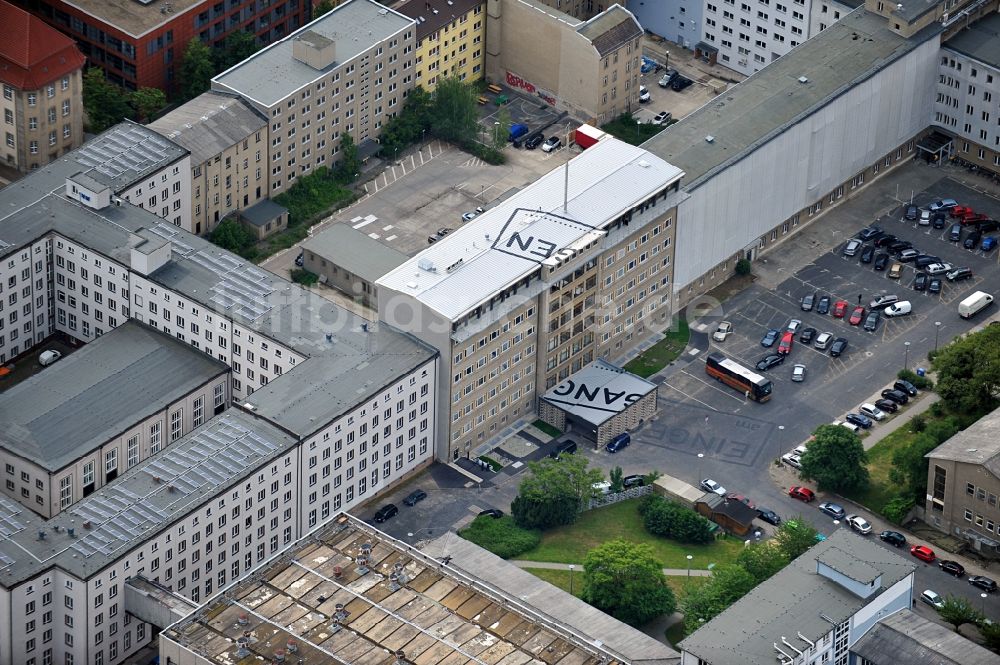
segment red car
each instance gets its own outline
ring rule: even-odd
[[[971,214],[975,212],[969,207],[963,206],[957,206],[951,209],[950,214],[954,217],[962,217],[967,214]]]
[[[836,318],[844,318],[848,305],[847,301],[842,300],[838,300],[834,305],[832,315]]]
[[[794,486],[788,489],[788,495],[793,498],[801,500],[808,503],[815,499],[815,495],[813,491],[806,487],[800,486]]]
[[[969,215],[963,216],[960,221],[960,224],[964,226],[969,225],[975,224],[981,222],[988,221],[989,219],[988,215],[981,213],[974,213]]]
[[[933,550],[928,547],[921,545],[915,545],[910,548],[911,555],[925,562],[932,562],[935,560],[936,556]]]
[[[850,325],[858,326],[865,317],[865,308],[862,306],[858,306],[854,308],[849,320]]]
[[[794,333],[790,332],[785,332],[782,336],[777,349],[777,353],[780,355],[787,355],[791,352],[794,338]]]

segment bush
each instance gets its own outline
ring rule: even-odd
[[[909,369],[902,369],[897,373],[897,378],[908,381],[921,390],[928,390],[933,388],[933,382],[925,376],[921,376]]]
[[[735,267],[735,273],[741,276],[745,276],[750,274],[752,269],[751,263],[748,259],[744,258],[738,260]]]
[[[487,516],[479,516],[466,528],[457,532],[460,536],[505,559],[510,558],[537,547],[541,538],[537,531],[520,528],[511,517],[505,516],[498,519]]]
[[[319,167],[310,174],[299,177],[291,188],[274,198],[275,202],[289,210],[289,228],[310,223],[332,209],[341,207],[351,202],[355,196],[351,190],[339,184],[334,176],[327,167]]]
[[[578,517],[580,502],[574,496],[564,496],[552,497],[546,500],[530,498],[518,495],[511,504],[511,512],[517,524],[526,529],[545,529],[573,523]]]
[[[313,285],[317,283],[319,279],[317,275],[304,269],[297,268],[292,270],[290,274],[293,281],[302,285],[307,286]]]
[[[472,141],[462,143],[462,149],[492,165],[499,165],[506,162],[506,158],[502,151],[495,147]]]
[[[946,405],[942,402],[939,401],[932,404],[929,409],[929,412],[933,417],[938,418],[943,417],[946,413]]]
[[[882,508],[881,513],[888,520],[897,525],[901,524],[906,515],[914,506],[916,501],[911,497],[897,496],[891,500]]]
[[[676,540],[683,543],[702,544],[711,542],[713,538],[712,526],[709,521],[694,511],[675,502],[665,500],[660,497],[649,495],[640,503],[640,513],[643,517],[645,527],[651,534]],[[646,498],[653,499],[647,502]]]
[[[924,431],[927,425],[927,417],[923,414],[917,414],[912,417],[910,425],[910,430],[916,433],[920,433]]]
[[[246,259],[251,260],[257,256],[256,243],[256,236],[249,229],[231,217],[225,219],[207,236],[211,242],[222,248],[237,254]]]

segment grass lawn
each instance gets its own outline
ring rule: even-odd
[[[896,451],[908,445],[916,435],[910,431],[909,426],[904,426],[889,434],[867,451],[870,482],[867,488],[863,491],[847,494],[847,497],[873,511],[877,512],[881,511],[882,507],[899,493],[899,487],[889,479],[889,471],[892,467],[892,457]]]
[[[556,570],[536,568],[525,568],[524,570],[549,583],[567,592],[570,592],[570,571],[566,570]],[[582,587],[582,571],[573,571],[573,595],[580,598]]]
[[[655,536],[646,532],[638,511],[638,498],[584,512],[575,524],[545,531],[539,546],[516,557],[522,560],[581,564],[590,550],[607,541],[620,538],[633,542],[649,544],[664,568],[687,569],[686,555],[692,555],[691,568],[696,569],[706,569],[709,563],[733,563],[744,545],[741,540],[733,538],[725,538],[706,545],[688,545]]]
[[[534,421],[533,426],[548,435],[554,438],[560,436],[562,432],[556,428],[542,420],[540,419]]]
[[[673,624],[666,629],[665,636],[670,645],[676,649],[679,642],[682,641],[685,636],[685,625],[683,620]]]
[[[623,114],[600,128],[603,130],[621,140],[635,145],[639,145],[666,128],[664,126],[638,122],[630,114]]]
[[[625,365],[624,369],[645,378],[649,377],[660,371],[679,356],[684,350],[689,340],[690,335],[688,323],[685,318],[678,318],[678,329],[667,332],[664,338]]]

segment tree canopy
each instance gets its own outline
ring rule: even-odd
[[[982,330],[958,338],[939,350],[933,357],[932,366],[937,375],[937,392],[948,407],[957,412],[967,414],[984,413],[997,407],[997,396],[1000,392],[1000,326],[987,326]]]
[[[860,438],[846,428],[838,425],[826,424],[819,427],[815,430],[813,439],[809,442],[806,451],[801,457],[801,475],[805,478],[816,480],[821,489],[836,491],[855,491],[868,485],[867,457]]]
[[[215,72],[212,53],[211,49],[199,39],[195,38],[190,40],[184,52],[180,69],[181,93],[184,99],[191,99],[210,89],[211,80]]]
[[[980,621],[981,615],[966,598],[949,595],[945,599],[942,606],[938,610],[942,619],[953,626],[955,631],[958,632],[960,625],[967,623],[976,623]]]
[[[214,56],[214,63],[217,72],[222,72],[250,57],[260,49],[256,37],[253,33],[245,31],[236,31],[227,36],[222,46],[215,49]]]
[[[99,133],[131,116],[132,109],[129,104],[129,96],[125,90],[113,84],[106,79],[104,71],[100,68],[92,67],[85,72],[83,79],[83,101],[88,120],[90,132]]]
[[[783,550],[779,548],[776,544],[769,541],[752,543],[742,549],[736,560],[737,564],[751,575],[754,579],[755,585],[765,581],[784,567],[789,563],[789,559]]]
[[[594,493],[592,485],[602,480],[601,470],[588,468],[588,460],[582,455],[563,455],[558,459],[547,458],[536,462],[529,462],[530,474],[521,482],[518,495],[510,507],[517,524],[524,528],[539,528],[543,529],[574,522],[584,502],[590,499]]]
[[[689,634],[719,614],[750,591],[756,584],[754,576],[742,567],[735,564],[723,564],[714,568],[710,579],[701,585],[689,585],[684,591],[680,604],[680,609],[685,618],[685,632]]]
[[[582,598],[591,605],[624,622],[634,626],[642,624],[657,616],[673,612],[676,606],[675,598],[663,575],[661,563],[655,559],[652,549],[648,544],[638,544],[619,539],[607,542],[587,553],[584,566]]]
[[[433,112],[430,118],[432,131],[437,137],[458,144],[463,144],[474,140],[479,129],[476,93],[471,86],[465,84],[455,76],[451,76],[438,79],[433,96]]]
[[[130,101],[136,112],[138,120],[145,122],[151,121],[157,113],[167,105],[167,99],[165,94],[161,89],[148,87],[143,87],[130,94]]]
[[[789,561],[793,560],[817,543],[818,532],[812,525],[800,516],[796,516],[792,519],[786,521],[779,526],[774,535],[774,541],[779,550],[786,556]]]

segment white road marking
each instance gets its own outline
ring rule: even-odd
[[[698,399],[688,394],[676,387],[668,383],[664,383],[660,385],[666,386],[680,393],[689,399],[699,403],[703,405],[716,411],[719,410],[709,404]]]
[[[390,235],[385,238],[386,241],[390,241],[394,240],[399,236],[395,235]]]

